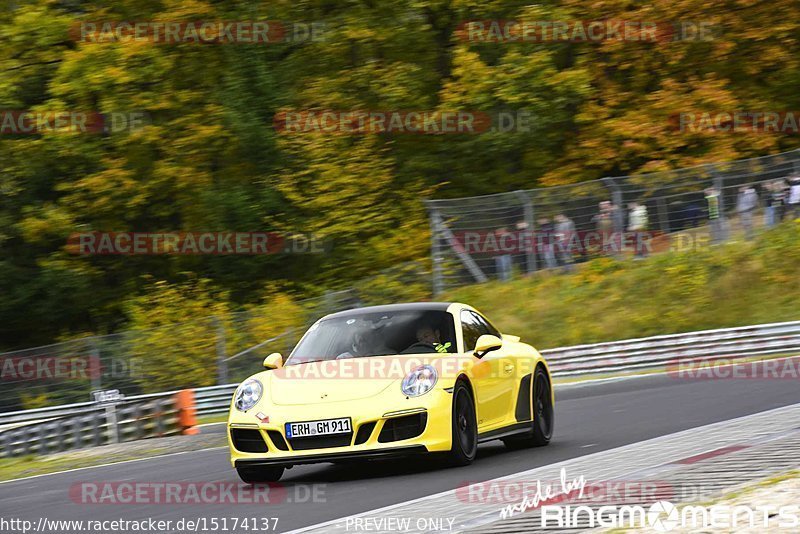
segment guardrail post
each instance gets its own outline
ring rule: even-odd
[[[115,403],[110,403],[105,407],[106,421],[108,427],[107,430],[108,442],[114,444],[119,443],[119,431],[117,423],[117,417]]]
[[[28,427],[20,427],[18,430],[19,434],[18,435],[20,439],[21,450],[21,454],[24,455],[31,453],[30,442],[28,438]]]
[[[142,408],[140,404],[134,404],[131,408],[131,416],[134,421],[133,432],[133,438],[137,439],[141,439],[144,435],[144,431],[142,417]]]
[[[95,411],[92,415],[92,442],[94,446],[99,446],[102,442],[102,433],[101,431],[103,418],[100,412]]]
[[[13,431],[7,430],[0,433],[0,456],[5,457],[12,457],[11,445],[12,441],[10,438]]]
[[[156,435],[159,437],[163,436],[164,434],[165,427],[163,419],[164,415],[163,413],[162,400],[157,398],[152,404],[154,412],[155,423],[156,429]]]
[[[49,442],[47,428],[48,430],[49,424],[47,423],[39,424],[38,431],[39,436],[38,441],[39,446],[38,449],[39,454],[49,454]]]

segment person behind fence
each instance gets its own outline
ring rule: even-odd
[[[605,244],[602,247],[602,253],[607,253],[606,245],[609,241],[608,237],[613,233],[615,222],[613,218],[613,206],[611,201],[601,201],[598,206],[599,211],[592,219],[592,221],[595,225],[597,233],[600,235],[601,242]]]
[[[557,264],[554,247],[554,241],[555,227],[549,218],[543,217],[538,220],[538,230],[537,241],[540,245],[540,248],[544,262],[544,266],[549,269],[557,268]]]
[[[777,224],[783,221],[786,210],[786,185],[784,179],[778,179],[772,183],[772,204],[774,211],[774,223]]]
[[[636,258],[642,258],[646,256],[646,246],[643,244],[647,241],[642,234],[647,231],[649,221],[647,208],[644,204],[640,204],[634,201],[629,204],[629,222],[628,231],[634,234],[636,246],[635,255]]]
[[[791,183],[789,193],[789,198],[788,202],[790,215],[791,219],[797,219],[800,215],[800,175],[796,175],[791,179]]]
[[[772,193],[773,187],[772,182],[768,182],[763,185],[765,206],[764,213],[764,225],[767,229],[775,225],[775,209],[773,203],[773,197]]]
[[[554,246],[558,262],[563,266],[564,271],[569,272],[573,270],[573,252],[571,248],[572,239],[575,234],[575,225],[573,221],[563,213],[558,213],[555,218],[556,223],[555,225]]]
[[[736,211],[739,217],[740,223],[745,234],[746,239],[749,240],[753,238],[753,215],[758,205],[758,195],[752,185],[747,185],[740,187],[737,199]]]
[[[723,222],[721,218],[721,212],[720,193],[714,188],[707,188],[705,191],[705,198],[707,202],[707,212],[710,228],[711,240],[713,244],[719,244],[723,239]]]
[[[495,266],[498,280],[507,281],[511,279],[513,265],[512,256],[506,252],[505,252],[495,256]],[[496,238],[498,243],[503,243],[503,235],[508,235],[509,231],[505,228],[501,228],[495,231]]]

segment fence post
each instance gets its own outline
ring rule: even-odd
[[[725,194],[724,185],[725,181],[723,176],[712,166],[710,172],[713,177],[713,187],[718,193],[718,209],[721,235],[719,240],[723,242],[728,240],[728,231],[725,210]]]
[[[102,390],[102,380],[101,376],[102,372],[102,368],[100,356],[100,352],[97,345],[97,337],[89,338],[90,350],[90,367],[89,365],[91,376],[92,390]]]
[[[665,200],[661,195],[657,199],[657,206],[659,217],[659,221],[661,229],[664,233],[670,233],[671,229],[669,223],[669,215],[668,206]]]
[[[521,198],[523,206],[523,214],[526,227],[525,231],[531,233],[530,247],[526,252],[526,258],[527,272],[531,273],[537,270],[536,246],[537,241],[535,227],[535,214],[534,205],[529,194],[522,190],[518,190],[514,192]],[[520,242],[527,243],[528,241],[524,239]]]
[[[217,373],[217,385],[222,385],[227,383],[228,379],[228,374],[226,356],[226,336],[224,323],[218,316],[214,316],[212,320],[214,324],[216,332]]]
[[[624,212],[625,208],[624,203],[624,199],[621,188],[619,186],[612,177],[603,177],[602,181],[612,193],[612,202],[617,208],[614,216],[613,223],[615,232],[624,232]]]
[[[426,202],[428,204],[431,236],[431,250],[432,272],[432,293],[434,298],[442,293],[443,289],[442,267],[441,262],[442,262],[439,235],[439,224],[440,216],[437,210],[431,206]]]

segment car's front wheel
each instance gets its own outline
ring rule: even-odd
[[[252,484],[273,482],[277,482],[281,477],[284,471],[284,467],[266,466],[262,467],[237,467],[236,469],[239,476],[242,481],[248,484]]]
[[[477,453],[477,422],[474,402],[469,390],[465,384],[459,381],[455,385],[453,393],[452,424],[452,446],[448,456],[449,463],[454,466],[461,466],[468,465],[474,461]]]
[[[534,417],[532,423],[532,427],[527,435],[506,438],[502,441],[511,450],[548,445],[552,437],[554,422],[554,413],[550,382],[546,372],[542,367],[537,367],[532,386],[532,400]]]

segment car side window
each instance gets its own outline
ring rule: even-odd
[[[493,335],[499,338],[501,337],[500,332],[490,325],[488,321],[483,317],[479,314],[475,312],[470,312],[475,318],[481,330],[481,335],[488,334]]]
[[[460,315],[465,353],[471,351],[475,348],[478,339],[482,333],[480,326],[474,315],[467,310],[463,310]]]

